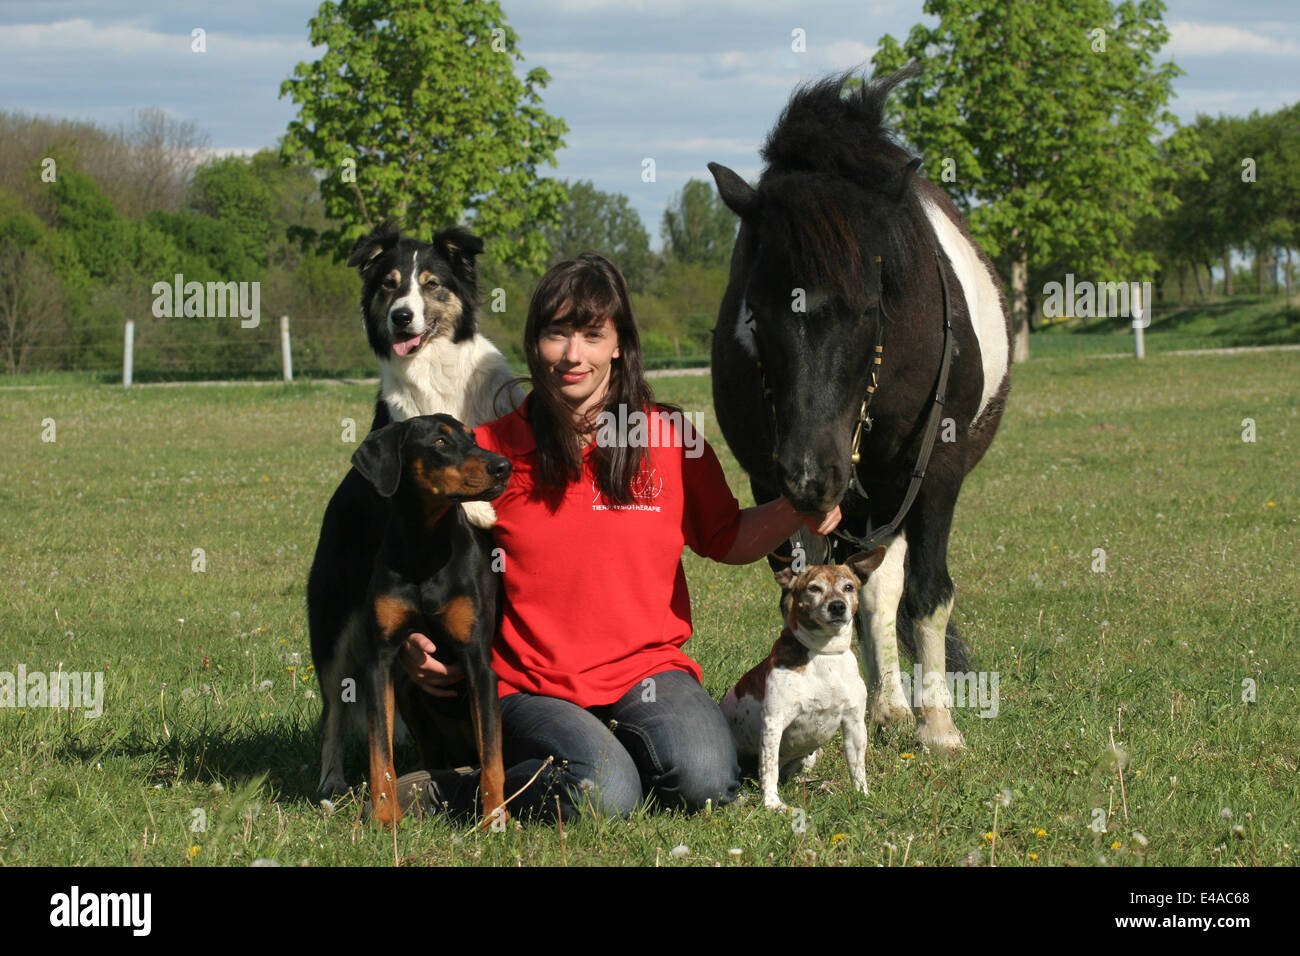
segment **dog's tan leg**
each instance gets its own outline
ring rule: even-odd
[[[400,821],[402,814],[397,800],[396,781],[392,739],[395,710],[395,692],[392,673],[384,666],[379,681],[380,700],[368,704],[368,728],[370,783],[373,809],[373,819],[384,824],[394,825]]]
[[[917,739],[924,746],[939,753],[951,754],[965,749],[965,743],[951,716],[952,699],[948,684],[945,657],[945,638],[947,625],[953,605],[953,599],[949,598],[947,602],[938,606],[930,616],[916,620],[917,645],[921,672],[921,705],[918,709]]]
[[[861,595],[863,620],[867,638],[860,648],[868,678],[870,694],[870,713],[872,724],[884,727],[904,725],[912,720],[912,714],[909,702],[902,686],[897,630],[897,615],[904,588],[904,569],[907,544],[905,533],[901,532],[888,543],[884,559],[863,584]]]

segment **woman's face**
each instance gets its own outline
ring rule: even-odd
[[[620,355],[617,332],[611,319],[607,316],[599,327],[576,328],[553,321],[541,330],[538,344],[539,354],[561,394],[576,412],[585,412],[602,401],[608,391],[612,360]]]

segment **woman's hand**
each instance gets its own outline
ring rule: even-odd
[[[740,527],[731,551],[721,559],[724,564],[747,564],[760,559],[792,535],[803,524],[816,534],[828,534],[840,523],[841,513],[838,504],[828,513],[797,513],[789,499],[782,497],[765,504],[741,510]]]
[[[419,633],[412,633],[399,651],[399,658],[403,667],[416,685],[433,696],[455,698],[460,694],[453,686],[464,679],[464,670],[456,665],[446,666],[432,657],[437,648],[427,636]]]
[[[811,532],[821,535],[828,535],[837,527],[841,520],[841,511],[838,504],[828,513],[798,513],[805,525]]]

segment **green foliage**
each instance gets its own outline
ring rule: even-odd
[[[927,176],[947,189],[969,217],[973,234],[992,255],[1026,263],[1059,261],[1092,278],[1149,279],[1156,266],[1154,255],[1130,243],[1137,220],[1167,208],[1171,200],[1153,187],[1162,174],[1162,154],[1156,144],[1157,127],[1177,121],[1165,107],[1179,69],[1170,62],[1157,66],[1154,58],[1169,35],[1161,21],[1164,4],[1154,0],[1113,4],[1104,0],[1058,0],[1029,4],[1014,0],[927,0],[924,11],[940,19],[933,27],[917,24],[903,44],[886,34],[874,61],[877,74],[889,73],[914,59],[922,63],[919,77],[903,85],[895,103],[898,127],[912,145],[927,157]],[[955,164],[955,181],[943,182],[943,160]],[[1104,31],[1104,51],[1100,49],[1098,30]]]
[[[272,228],[271,213],[271,191],[265,180],[257,174],[250,162],[240,157],[230,156],[210,161],[197,169],[190,191],[190,205],[198,214],[225,223],[233,247],[229,254],[233,259],[236,255],[242,266],[245,261],[264,270],[266,264],[268,240]]]
[[[78,170],[64,168],[51,186],[55,199],[59,227],[76,252],[90,278],[113,277],[132,270],[136,250],[134,224],[118,213],[92,177]]]
[[[329,216],[342,224],[326,230],[322,239],[342,258],[357,237],[380,220],[391,219],[410,232],[427,237],[437,230],[471,215],[473,227],[489,241],[489,256],[518,265],[539,269],[548,254],[540,228],[556,220],[564,197],[558,182],[536,176],[539,164],[554,165],[566,124],[542,111],[539,92],[550,79],[544,70],[534,67],[521,80],[513,71],[513,60],[521,59],[517,38],[496,1],[465,3],[454,0],[345,0],[323,3],[310,23],[311,43],[328,48],[320,61],[299,64],[280,90],[299,106],[299,116],[289,126],[282,151],[322,169],[321,193]]]
[[[559,221],[554,226],[542,230],[552,250],[547,267],[586,251],[596,251],[610,258],[619,268],[633,291],[644,291],[651,277],[653,262],[649,234],[626,196],[598,191],[589,179],[574,183],[562,182],[569,201],[562,207]]]
[[[738,225],[736,217],[724,204],[711,183],[692,178],[670,203],[664,214],[663,225],[667,251],[673,258],[686,263],[725,266],[729,260]]]

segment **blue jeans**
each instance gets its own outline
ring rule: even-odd
[[[560,699],[521,692],[502,699],[503,749],[506,797],[521,789],[543,766],[547,755],[556,758],[509,806],[513,816],[555,820],[557,808],[565,821],[589,808],[606,817],[626,816],[650,797],[664,806],[697,811],[709,800],[715,807],[733,801],[741,782],[737,756],[729,727],[717,704],[690,674],[668,670],[638,684],[613,704],[585,709]],[[478,813],[479,770],[467,775],[433,774],[451,811],[461,816]]]

